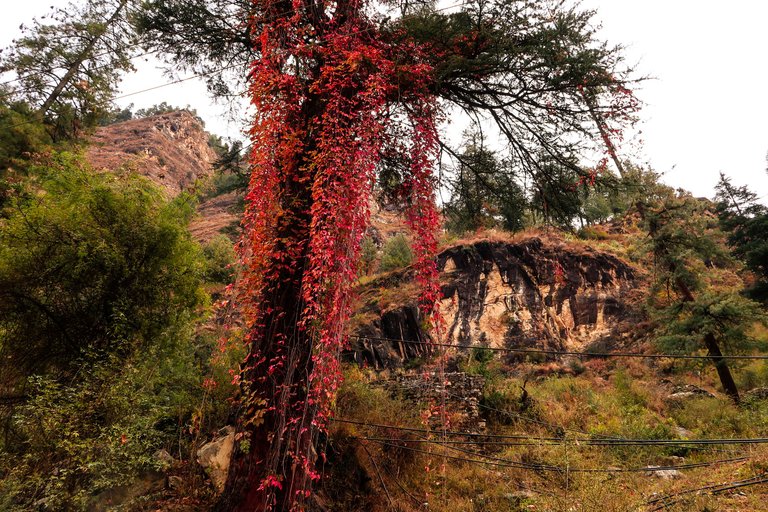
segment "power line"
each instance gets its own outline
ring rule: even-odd
[[[561,437],[544,437],[519,434],[514,435],[488,434],[454,431],[445,431],[445,435],[475,438],[480,438],[541,441],[541,443],[528,443],[532,445],[550,444],[555,445],[571,443],[589,446],[662,446],[709,445],[745,445],[768,444],[768,438],[715,438],[693,439],[643,439],[621,438],[591,438],[569,439]],[[436,431],[432,430],[364,422],[343,418],[332,418],[333,422],[350,424],[380,429],[387,429],[426,434],[443,434],[443,431]],[[462,444],[505,445],[516,446],[520,444],[495,441],[481,441],[435,441],[451,444]],[[372,438],[371,440],[393,441],[397,439],[385,438]],[[408,439],[402,441],[413,442],[422,442]]]
[[[586,357],[608,358],[612,357],[621,358],[679,359],[694,360],[728,359],[733,360],[768,360],[768,355],[724,355],[720,356],[673,354],[648,354],[625,352],[589,352],[563,351],[544,349],[512,348],[472,346],[424,341],[407,340],[373,336],[355,335],[349,335],[350,338],[386,341],[409,344],[462,349],[476,349],[507,353]]]
[[[681,502],[683,498],[680,497],[689,494],[703,492],[714,494],[718,494],[726,491],[744,487],[768,483],[768,472],[745,479],[729,482],[722,484],[715,484],[709,485],[669,494],[659,496],[646,502],[648,505],[655,506],[651,512],[656,512],[667,509],[671,506]]]
[[[563,467],[554,465],[526,463],[489,456],[474,452],[469,453],[489,460],[472,459],[437,453],[412,447],[387,442],[371,441],[382,445],[448,459],[484,465],[490,465],[520,469],[540,471],[587,473],[619,473],[642,472],[655,472],[677,470],[685,470],[746,461],[749,457],[742,457],[695,463],[677,465],[622,468],[585,468]]]

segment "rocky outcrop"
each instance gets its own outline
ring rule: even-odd
[[[551,235],[546,237],[533,236],[515,243],[499,241],[480,241],[447,249],[437,256],[443,297],[441,308],[446,324],[443,342],[468,347],[544,348],[578,350],[586,348],[603,349],[616,344],[620,334],[628,332],[635,292],[640,282],[636,269],[615,256],[579,245],[567,243]],[[371,320],[356,325],[352,354],[357,360],[375,367],[396,367],[415,357],[424,357],[429,347],[421,343],[428,341],[412,297],[402,305],[382,307],[376,291],[411,282],[410,273],[405,272],[373,283],[360,294],[368,301],[361,311]],[[392,341],[387,339],[415,341],[419,344]]]
[[[96,132],[92,138],[87,154],[88,161],[97,169],[102,169],[114,172],[127,166],[130,170],[147,177],[164,189],[170,198],[193,187],[197,180],[209,176],[213,173],[212,164],[217,157],[209,144],[209,137],[200,120],[187,111],[177,111],[140,119],[136,119],[101,127]]]

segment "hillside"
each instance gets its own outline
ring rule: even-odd
[[[200,120],[186,110],[181,110],[153,116],[121,122],[98,128],[92,138],[87,153],[87,158],[95,168],[116,171],[127,166],[134,172],[147,177],[164,189],[169,196],[174,196],[183,191],[189,191],[201,180],[206,180],[213,175],[212,163],[216,160],[216,155],[209,143],[209,135],[204,129]]]
[[[359,269],[347,349],[341,354],[344,377],[323,447],[323,474],[310,501],[310,511],[488,511],[767,510],[768,367],[763,359],[729,361],[743,400],[737,405],[725,393],[713,365],[695,336],[670,348],[661,344],[665,324],[683,323],[694,315],[678,303],[682,319],[660,315],[662,306],[674,306],[675,292],[658,284],[660,251],[653,252],[640,210],[635,208],[576,233],[543,226],[513,234],[495,230],[445,234],[437,259],[443,324],[435,331],[417,309],[418,287],[407,246],[409,233],[399,208],[374,204],[363,250],[366,264]],[[237,237],[243,194],[231,176],[212,171],[216,155],[200,122],[188,112],[175,112],[101,127],[86,155],[99,172],[70,168],[71,160],[53,161],[74,176],[64,187],[54,180],[43,202],[19,203],[28,210],[0,229],[13,246],[1,271],[25,262],[23,277],[8,282],[53,311],[47,318],[32,306],[17,317],[33,321],[12,331],[19,361],[27,354],[56,354],[49,374],[26,381],[6,370],[6,416],[9,420],[6,475],[0,482],[0,505],[13,510],[117,510],[212,511],[223,488],[236,435],[234,424],[243,351],[243,316],[234,304],[220,302],[233,275],[232,239]],[[680,215],[700,226],[693,234],[710,242],[706,259],[696,260],[689,249],[680,260],[695,270],[705,300],[726,292],[738,294],[754,277],[724,255],[727,250],[711,201]],[[723,345],[727,354],[764,354],[768,332],[755,320],[745,326],[743,345]],[[74,353],[69,329],[84,337],[92,333],[99,326],[99,343],[116,343],[116,357],[100,359],[101,352]],[[65,326],[63,351],[27,343],[41,325],[46,343],[63,332],[50,316]],[[53,236],[39,247],[18,245],[31,230]],[[172,201],[183,191],[196,194],[195,216],[188,201]],[[141,322],[158,327],[135,339],[130,336]],[[63,486],[50,487],[47,475],[58,474]],[[158,194],[134,173],[148,178],[164,192]],[[145,313],[149,293],[156,295],[152,312]],[[14,453],[27,453],[21,465],[12,464]],[[740,304],[730,296],[721,309]],[[81,374],[85,359],[95,372]],[[65,259],[54,258],[63,244]],[[184,305],[165,307],[183,297]]]

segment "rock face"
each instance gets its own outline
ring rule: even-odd
[[[193,186],[196,180],[212,175],[213,170],[211,165],[217,156],[208,144],[209,136],[204,130],[200,120],[187,111],[177,111],[145,118],[136,119],[99,128],[93,136],[87,155],[88,159],[95,168],[116,171],[127,164],[132,170],[151,179],[165,190],[170,198]]]
[[[549,238],[531,237],[519,242],[483,241],[447,249],[437,257],[443,298],[441,307],[446,323],[446,333],[441,342],[466,346],[541,348],[580,350],[586,348],[599,349],[614,343],[617,333],[628,331],[625,324],[630,320],[629,304],[639,281],[637,271],[615,256]],[[363,291],[368,300],[362,311],[372,320],[357,326],[353,355],[360,361],[375,367],[397,367],[411,358],[424,356],[426,345],[392,342],[383,338],[427,342],[412,296],[408,306],[380,307],[373,293]],[[373,282],[372,287],[387,288],[388,282]],[[400,277],[401,283],[411,281],[406,271]]]

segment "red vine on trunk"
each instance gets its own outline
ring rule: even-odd
[[[382,43],[358,2],[338,3],[333,17],[309,12],[300,1],[293,2],[293,14],[284,15],[286,3],[257,0],[260,16],[251,22],[258,35],[260,59],[252,66],[251,95],[257,114],[252,132],[251,177],[244,223],[246,230],[238,248],[245,271],[237,293],[247,322],[249,351],[241,373],[241,409],[232,464],[220,508],[227,510],[301,510],[318,475],[315,448],[319,436],[325,432],[341,377],[339,355],[346,341],[343,331],[350,314],[350,291],[356,277],[361,241],[369,221],[369,206],[379,156],[385,146],[399,148],[410,163],[404,188],[409,198],[408,222],[414,232],[417,274],[423,289],[419,303],[427,319],[434,320],[439,290],[434,259],[439,221],[433,194],[432,169],[437,155],[436,102],[429,91],[432,70],[420,56],[420,47],[404,38],[399,44]],[[389,139],[392,119],[401,119],[406,138],[395,141]]]

